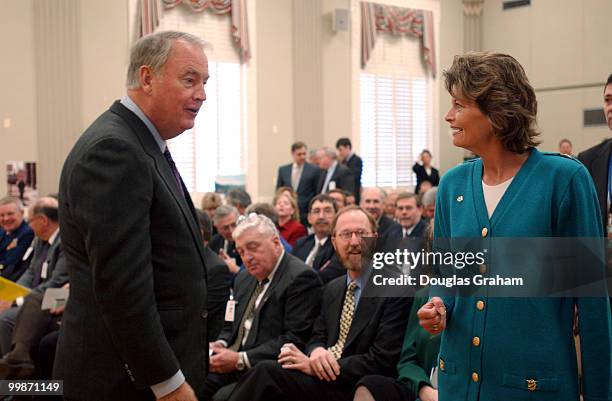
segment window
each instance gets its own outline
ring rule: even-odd
[[[243,100],[244,92],[244,74],[238,53],[234,46],[230,33],[231,19],[228,15],[216,15],[207,11],[196,13],[182,5],[165,11],[158,30],[178,30],[191,33],[210,43],[212,47],[206,51],[208,57],[210,78],[205,86],[207,98],[196,118],[194,128],[173,139],[168,141],[168,146],[189,192],[203,192],[214,191],[216,182],[229,180],[233,183],[244,181],[245,128]]]
[[[432,118],[431,108],[433,84],[421,61],[420,40],[412,37],[397,37],[379,32],[374,50],[365,69],[361,70],[359,82],[360,104],[360,149],[364,164],[362,179],[363,186],[398,187],[407,187],[416,185],[416,178],[411,169],[421,150],[431,147],[430,141],[432,128],[431,122]]]

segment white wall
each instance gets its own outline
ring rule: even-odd
[[[610,133],[607,127],[583,128],[582,121],[584,108],[601,108],[603,104],[603,86],[612,69],[612,52],[610,48],[610,17],[612,13],[612,2],[608,0],[544,0],[532,1],[532,6],[502,11],[502,0],[486,0],[483,16],[483,44],[484,50],[505,52],[514,56],[524,67],[538,97],[538,120],[543,142],[541,149],[556,152],[558,141],[565,136],[574,143],[575,153],[599,142]]]
[[[6,183],[5,162],[10,161],[37,161],[37,145],[36,100],[34,76],[34,42],[33,19],[33,0],[21,0],[19,1],[3,1],[1,5],[0,20],[0,48],[3,52],[0,68],[0,121],[0,186],[0,198],[7,192]],[[10,120],[10,128],[4,128],[4,119]]]

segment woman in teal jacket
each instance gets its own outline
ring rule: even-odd
[[[489,53],[470,53],[455,57],[452,67],[444,73],[446,87],[452,97],[452,105],[445,118],[452,130],[454,145],[473,151],[479,158],[455,167],[444,176],[439,187],[436,205],[434,234],[437,242],[446,238],[545,237],[598,237],[602,235],[598,202],[592,180],[583,165],[570,157],[538,152],[535,126],[537,106],[535,94],[520,64],[511,56]],[[608,300],[602,296],[587,298],[498,298],[478,296],[433,297],[418,312],[421,326],[434,335],[443,332],[439,360],[439,401],[543,400],[578,401],[580,390],[572,328],[574,306],[579,309],[583,374],[582,391],[585,401],[612,400],[612,327]],[[486,272],[486,264],[480,270]]]

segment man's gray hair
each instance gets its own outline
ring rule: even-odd
[[[182,40],[196,46],[198,46],[204,51],[206,44],[203,40],[191,34],[177,31],[164,31],[145,36],[136,41],[131,49],[130,56],[130,63],[128,68],[126,85],[128,89],[135,89],[140,87],[139,71],[141,66],[149,66],[155,74],[159,74],[167,61],[174,43],[178,40]]]
[[[215,210],[213,218],[213,222],[216,224],[217,223],[222,219],[231,214],[235,214],[236,218],[240,215],[239,214],[238,210],[233,206],[229,205],[222,205],[218,207]]]
[[[375,190],[377,191],[382,202],[383,202],[386,200],[387,194],[385,190],[379,187],[362,187],[361,192],[362,196],[365,192]]]
[[[274,224],[268,217],[260,214],[256,214],[252,213],[246,218],[241,217],[241,220],[239,220],[238,224],[232,235],[233,239],[236,240],[245,232],[251,230],[256,230],[260,234],[272,237],[276,237],[279,238],[279,233]]]
[[[325,154],[334,160],[338,157],[337,156],[336,151],[329,147],[324,147],[320,149],[319,150],[324,152]]]
[[[18,210],[22,211],[23,209],[23,204],[19,198],[11,196],[7,196],[0,199],[0,206],[6,205],[9,204],[14,204],[17,206]]]
[[[437,193],[438,187],[436,186],[431,188],[424,193],[422,198],[422,202],[423,206],[425,206],[434,205],[436,200]]]

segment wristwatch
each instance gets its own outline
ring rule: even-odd
[[[239,371],[243,371],[246,367],[246,365],[244,359],[244,352],[239,352],[238,355],[238,359],[236,365],[237,370]]]

